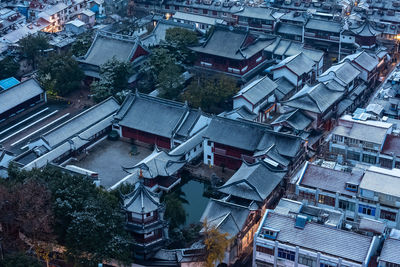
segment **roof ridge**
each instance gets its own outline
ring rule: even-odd
[[[106,99],[87,109],[77,114],[73,117],[64,122],[52,129],[39,136],[42,137],[43,137],[55,131],[72,121],[84,115],[98,107],[107,102],[111,100],[112,100],[118,105],[119,105],[115,98],[112,96],[111,96]],[[93,125],[98,122],[109,116],[111,114],[116,112],[114,110],[112,113],[108,114],[100,119],[101,120],[96,121]],[[88,129],[87,127],[83,129],[85,130]],[[78,133],[82,133],[82,131]]]

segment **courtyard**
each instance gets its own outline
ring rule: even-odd
[[[105,139],[90,149],[82,159],[69,162],[69,164],[84,168],[99,173],[100,183],[103,187],[108,188],[116,183],[123,178],[129,174],[123,170],[123,167],[132,167],[153,152],[146,147],[140,146],[136,146],[136,151],[133,155],[131,154],[133,144],[125,141],[112,141]]]

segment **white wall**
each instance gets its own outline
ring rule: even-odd
[[[253,111],[253,107],[252,104],[251,104],[246,100],[242,97],[238,97],[233,99],[233,109],[239,108],[243,106],[245,106],[251,111]]]
[[[212,143],[211,141],[210,146],[208,146],[208,139],[205,139],[203,142],[203,147],[204,155],[203,160],[204,164],[213,166],[214,164],[214,156],[212,152],[212,149],[214,145],[213,141]],[[210,156],[210,159],[207,157]]]
[[[192,129],[190,133],[190,136],[192,136],[200,130],[210,123],[211,119],[211,118],[201,115],[197,122]]]
[[[275,80],[281,77],[284,77],[289,80],[292,84],[296,85],[300,84],[300,80],[299,82],[298,79],[297,75],[296,75],[287,69],[285,68],[281,68],[283,69],[274,70],[273,73],[273,79]]]

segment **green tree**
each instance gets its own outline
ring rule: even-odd
[[[157,76],[164,70],[172,66],[172,65],[176,65],[180,63],[179,62],[174,54],[166,47],[160,47],[153,49],[151,55],[150,54],[149,66],[149,70],[154,72]]]
[[[184,192],[179,189],[172,192],[170,193],[165,196],[164,200],[166,207],[165,213],[164,216],[169,222],[169,226],[170,230],[172,230],[179,227],[184,224],[185,224],[186,220],[186,213],[183,206],[183,203],[188,203],[185,196]]]
[[[138,84],[138,88],[140,92],[149,93],[155,89],[157,84],[161,84],[161,90],[166,89],[161,94],[165,93],[170,87],[175,88],[171,85],[175,81],[179,81],[179,78],[182,72],[182,68],[180,65],[175,51],[171,51],[168,46],[161,46],[153,49],[148,59],[142,65],[139,71],[139,75],[140,79]],[[169,83],[169,79],[173,81],[172,83]]]
[[[71,223],[67,229],[66,241],[66,245],[68,249],[68,254],[76,258],[82,264],[86,266],[97,262],[101,262],[106,259],[116,259],[125,262],[129,262],[131,253],[130,250],[130,239],[124,229],[124,215],[119,207],[118,199],[106,192],[100,191],[96,198],[86,202],[83,210],[72,213],[72,219]],[[84,257],[82,252],[87,252]]]
[[[84,56],[90,47],[93,41],[93,33],[92,31],[88,31],[84,33],[83,33],[80,35],[78,37],[72,45],[71,48],[71,52],[74,56],[79,57]]]
[[[40,34],[36,35],[29,35],[19,41],[20,47],[21,47],[21,51],[23,54],[28,60],[30,64],[32,64],[33,68],[36,69],[36,63],[38,58],[42,53],[42,51],[48,49],[50,46],[48,42],[48,38],[44,35]]]
[[[84,77],[84,73],[82,71],[79,67],[78,62],[69,54],[61,55],[54,53],[46,58],[42,59],[39,65],[38,74],[38,79],[45,90],[51,93],[58,95],[64,96],[71,92],[80,88],[81,87],[81,83]]]
[[[50,198],[50,193],[44,185],[32,180],[27,180],[26,182],[13,184],[8,187],[1,185],[0,188],[0,215],[0,224],[4,226],[2,232],[7,244],[12,246],[5,249],[13,249],[17,246],[22,243],[17,233],[23,233],[30,241],[33,245],[35,250],[38,241],[46,241],[53,242],[54,238],[52,224],[53,226],[53,217]]]
[[[170,28],[166,30],[166,34],[165,39],[168,43],[177,45],[179,47],[185,47],[195,45],[198,43],[198,38],[196,32],[187,29],[176,27],[172,28]]]
[[[70,175],[50,166],[40,170],[36,169],[29,171],[18,171],[12,165],[8,172],[10,181],[24,181],[33,180],[45,184],[51,193],[52,208],[54,216],[54,231],[57,235],[59,244],[65,246],[67,251],[66,254],[77,266],[93,266],[102,261],[113,259],[125,262],[129,262],[131,253],[131,238],[125,230],[125,224],[123,212],[120,206],[119,199],[114,195],[103,189],[95,187],[91,180],[86,177],[77,175]]]
[[[176,53],[176,56],[185,64],[190,64],[194,62],[195,58],[195,53],[188,47],[198,44],[198,38],[196,32],[183,28],[176,27],[167,29],[165,37],[166,42],[170,46],[169,50]]]
[[[239,89],[236,81],[232,78],[228,76],[224,75],[217,75],[210,78],[206,77],[194,77],[184,93],[182,98],[190,103],[193,107],[201,107],[204,111],[212,113],[219,113],[230,108],[231,108],[231,99],[234,95]]]
[[[0,266],[3,267],[28,267],[26,266],[33,267],[42,267],[43,265],[34,258],[28,256],[22,253],[12,253],[14,254],[9,254],[5,256],[3,260],[0,260]]]
[[[221,262],[224,258],[225,252],[228,248],[230,244],[230,241],[227,233],[222,233],[216,228],[208,224],[205,220],[203,224],[204,236],[204,242],[206,254],[206,258],[205,265],[207,267],[211,267],[216,266],[216,262]]]
[[[182,77],[181,68],[178,66],[174,64],[160,72],[157,79],[160,93],[160,96],[164,98],[170,99],[174,99],[180,94],[182,87],[182,85],[184,81]]]
[[[9,56],[4,59],[0,61],[0,79],[3,79],[16,76],[20,68],[19,63],[15,62],[13,58]]]
[[[91,87],[92,93],[93,91],[95,101],[99,102],[105,99],[110,96],[118,96],[122,91],[127,90],[128,84],[128,79],[132,72],[131,68],[130,63],[126,62],[120,62],[114,58],[102,65],[100,69],[100,81],[92,83]],[[120,97],[123,99],[123,96]]]

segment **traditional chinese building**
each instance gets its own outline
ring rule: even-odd
[[[239,120],[235,120],[218,117],[214,117],[204,135],[204,163],[210,166],[216,165],[226,167],[230,169],[239,169],[243,162],[253,163],[262,159],[267,161],[276,168],[285,169],[290,172],[297,168],[304,159],[304,144],[301,138],[292,135],[274,132],[272,128],[263,124]]]
[[[251,77],[258,70],[259,70],[266,65],[267,61],[262,51],[276,39],[273,37],[268,37],[251,33],[247,30],[241,28],[225,27],[219,26],[221,27],[217,27],[205,43],[199,46],[190,48],[197,53],[198,57],[195,63],[195,66],[200,69],[209,70],[216,72],[221,72],[245,80]]]
[[[143,184],[153,192],[162,190],[163,191],[169,191],[181,181],[179,171],[187,162],[184,158],[184,154],[172,154],[159,149],[155,146],[155,151],[133,167],[124,167],[124,170],[130,174],[110,188],[115,189],[120,185],[126,183],[134,184],[141,180],[142,180]]]
[[[96,79],[100,78],[100,68],[101,66],[114,58],[119,61],[124,62],[130,62],[135,67],[142,59],[150,53],[142,46],[139,38],[135,37],[99,31],[97,34],[91,46],[87,52],[86,55],[78,59],[80,66],[87,77]]]
[[[118,131],[121,137],[128,138],[146,144],[155,145],[161,148],[170,149],[187,140],[207,125],[209,118],[203,115],[200,109],[190,109],[188,105],[184,103],[167,100],[138,93],[128,96],[122,105],[115,117],[113,129]]]
[[[136,184],[136,189],[129,194],[124,196],[124,208],[126,215],[126,228],[131,234],[134,239],[134,256],[139,259],[146,260],[150,258],[164,245],[168,238],[168,223],[163,219],[165,207],[160,202],[158,195],[152,192],[144,186],[143,182],[141,181]]]
[[[366,20],[363,24],[351,30],[355,33],[355,39],[356,43],[362,47],[366,48],[370,48],[376,45],[376,37],[381,33],[375,29],[371,24],[369,20]]]
[[[23,82],[18,83],[11,87],[6,90],[1,90],[0,86],[0,123],[11,117],[24,111],[30,109],[35,106],[39,105],[47,101],[46,93],[41,87],[39,83],[34,79],[29,79]]]

